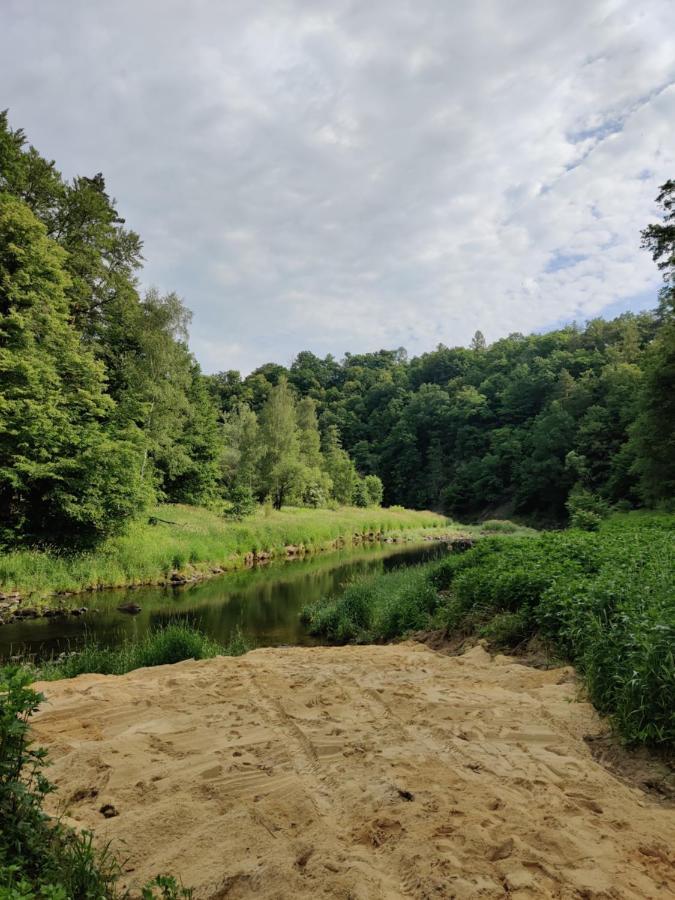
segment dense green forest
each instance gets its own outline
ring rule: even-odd
[[[205,377],[187,346],[190,312],[176,295],[141,290],[142,242],[119,215],[101,174],[68,181],[10,125],[6,112],[0,116],[0,538],[2,544],[90,542],[122,529],[126,521],[155,500],[226,507],[235,515],[246,515],[256,501],[310,506],[392,504],[441,510],[468,518],[498,511],[562,521],[568,508],[594,516],[608,504],[657,505],[675,497],[675,182],[666,182],[658,199],[664,219],[642,231],[643,243],[663,271],[665,280],[657,311],[527,336],[516,333],[489,346],[478,332],[469,348],[444,346],[413,360],[401,349],[323,359],[302,351],[288,369],[270,362],[243,378],[235,370]]]

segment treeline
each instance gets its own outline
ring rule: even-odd
[[[379,475],[384,485],[384,503],[440,510],[460,516],[519,514],[562,522],[570,508],[592,512],[611,505],[652,507],[675,499],[675,182],[666,182],[658,198],[664,213],[664,223],[651,225],[643,231],[643,243],[663,270],[665,281],[657,311],[624,315],[610,321],[595,318],[583,327],[572,325],[543,334],[512,334],[488,346],[478,331],[470,348],[438,346],[434,351],[409,360],[403,348],[360,355],[346,354],[342,361],[302,351],[288,369],[270,362],[244,378],[234,370],[211,376],[208,388],[226,416],[234,409],[260,410],[277,384],[287,379],[300,396],[315,401],[320,429],[326,434],[336,428],[359,472]]]
[[[675,330],[673,304],[675,261],[674,182],[667,182],[660,197],[665,222],[646,228],[643,240],[667,276],[659,311],[535,335],[512,335],[488,347],[478,332],[470,349],[444,347],[409,361],[403,350],[346,356],[341,362],[302,351],[289,368],[267,363],[245,378],[232,371],[204,377],[187,344],[190,314],[177,295],[139,289],[143,243],[119,215],[100,174],[68,181],[9,124],[6,112],[0,119],[0,545],[24,541],[60,544],[95,540],[117,530],[152,499],[207,505],[229,499],[234,514],[244,514],[253,502],[366,505],[383,502],[472,516],[489,509],[561,518],[572,489],[605,503],[654,504],[675,495]]]

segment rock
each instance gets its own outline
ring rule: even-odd
[[[295,860],[295,864],[299,869],[304,869],[314,852],[314,847],[305,847],[297,856]]]
[[[21,607],[14,611],[14,618],[20,619],[37,618],[40,616],[39,610],[33,607]]]
[[[80,608],[74,608],[70,610],[70,614],[74,616],[79,616],[84,614],[88,611],[88,607],[82,607]]]
[[[127,613],[132,614],[138,614],[141,610],[141,606],[134,602],[129,602],[122,604],[117,607],[118,611]]]
[[[182,584],[186,583],[189,579],[187,575],[182,574],[178,572],[173,572],[170,577],[171,584]]]
[[[61,616],[66,615],[67,612],[68,611],[61,607],[56,607],[54,608],[47,608],[43,610],[43,616],[49,618]]]

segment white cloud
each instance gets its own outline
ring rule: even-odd
[[[657,214],[652,203],[659,184],[675,174],[675,7],[670,0],[563,0],[535,5],[527,0],[482,0],[452,5],[440,0],[331,0],[319,5],[303,0],[281,0],[277,4],[175,0],[97,4],[74,0],[48,5],[35,0],[6,0],[0,34],[0,75],[13,123],[24,127],[40,151],[55,158],[66,174],[104,172],[123,213],[145,239],[146,280],[181,293],[194,310],[193,347],[207,370],[254,366],[270,358],[287,363],[301,349],[336,353],[406,345],[413,354],[443,343],[466,343],[478,327],[491,339],[514,330],[530,331],[567,319],[589,316],[658,288],[659,274],[639,244],[639,230]]]

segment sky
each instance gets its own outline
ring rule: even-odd
[[[405,346],[410,354],[468,343],[477,328],[491,341],[509,333],[540,331],[566,322],[654,307],[661,276],[646,251],[640,249],[640,229],[659,215],[654,202],[660,183],[675,176],[675,2],[671,0],[356,0],[115,0],[0,0],[0,108],[10,108],[10,121],[68,177],[102,172],[121,213],[144,240],[143,286],[176,291],[193,311],[191,346],[206,372],[236,368],[246,373],[267,360],[288,364],[299,350],[336,355]]]

